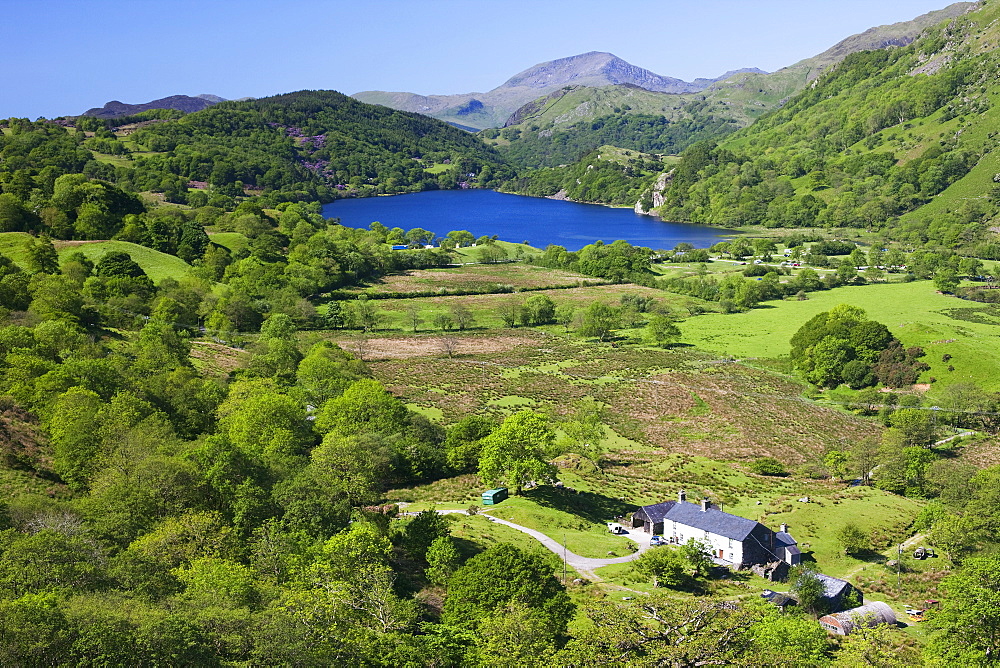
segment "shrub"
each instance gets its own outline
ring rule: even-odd
[[[751,471],[760,475],[773,476],[786,476],[787,474],[783,464],[773,457],[763,457],[752,461],[749,467]]]

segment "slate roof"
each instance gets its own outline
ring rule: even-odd
[[[658,522],[663,518],[671,507],[677,503],[676,501],[668,501],[641,507],[640,510],[645,514],[646,518],[653,522]]]
[[[817,573],[816,576],[823,584],[825,588],[825,597],[831,598],[835,598],[841,595],[850,584],[847,581],[822,574]]]
[[[793,539],[791,535],[785,532],[776,532],[775,539],[778,546],[784,547],[788,554],[801,554],[800,550],[797,546],[797,542]]]
[[[758,522],[734,515],[712,508],[703,511],[700,504],[684,502],[671,502],[673,503],[664,516],[665,521],[673,521],[718,535],[740,541],[745,540],[754,529],[758,526]]]

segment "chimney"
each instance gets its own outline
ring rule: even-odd
[[[704,497],[701,501],[701,509],[703,512],[708,510],[711,506],[710,500]]]
[[[788,526],[785,522],[780,525],[780,531],[786,533],[788,532]]]
[[[678,492],[678,502],[686,502],[686,493],[683,489]]]

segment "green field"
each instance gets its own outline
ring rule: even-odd
[[[192,270],[191,266],[178,257],[164,253],[139,245],[122,241],[96,241],[92,242],[54,242],[61,258],[73,252],[81,252],[91,260],[96,262],[108,252],[124,252],[129,254],[135,262],[139,264],[150,278],[156,283],[166,278],[181,278]]]
[[[241,233],[235,232],[217,232],[208,234],[210,241],[224,247],[233,252],[238,252],[248,247],[249,243],[249,239]]]
[[[688,319],[681,323],[682,341],[706,350],[727,354],[739,358],[776,358],[788,355],[790,338],[808,319],[841,303],[850,304],[864,309],[872,319],[882,322],[906,346],[921,345],[927,354],[924,359],[932,368],[921,376],[921,382],[928,382],[931,376],[937,380],[931,391],[959,382],[975,382],[988,391],[1000,391],[1000,379],[995,370],[1000,367],[999,311],[990,306],[937,293],[928,280],[909,283],[867,285],[810,293],[808,299],[769,302],[749,312],[728,315],[711,313]],[[945,353],[954,356],[948,363],[941,361]],[[956,368],[948,372],[949,364]]]
[[[101,153],[95,151],[91,151],[95,161],[110,164],[119,167],[131,167],[133,163],[129,156],[121,155],[113,155]]]
[[[496,246],[503,250],[506,259],[518,259],[535,255],[539,255],[543,252],[527,244],[510,242],[498,240],[494,242]],[[455,263],[480,262],[480,252],[478,248],[467,246],[451,250],[456,256]]]
[[[20,232],[6,232],[0,234],[0,253],[7,257],[23,268],[27,267],[27,254],[26,249],[27,245],[32,238],[28,233]]]

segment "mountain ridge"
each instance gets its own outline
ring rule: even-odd
[[[102,107],[90,108],[81,115],[109,119],[132,115],[152,109],[174,109],[187,113],[191,113],[202,110],[225,100],[225,98],[210,94],[201,94],[196,96],[180,95],[174,95],[139,104],[129,104],[114,100],[108,102]]]
[[[489,91],[447,95],[420,95],[406,92],[362,91],[350,96],[361,101],[424,114],[450,122],[480,129],[503,126],[513,113],[526,104],[566,86],[596,87],[614,85],[631,85],[661,93],[696,93],[725,77],[741,72],[763,72],[756,68],[733,70],[713,79],[700,78],[692,82],[661,75],[634,65],[608,52],[592,51],[585,53],[536,64],[512,76],[499,86]]]
[[[928,12],[909,20],[874,27],[843,39],[821,53],[771,73],[752,68],[731,70],[713,79],[699,78],[689,82],[660,75],[627,62],[610,53],[594,51],[540,63],[521,71],[491,91],[444,95],[426,95],[397,91],[360,91],[351,96],[361,101],[424,114],[455,124],[482,129],[503,127],[525,105],[547,96],[564,86],[580,86],[598,88],[616,85],[633,84],[652,92],[682,95],[706,94],[724,105],[737,105],[740,126],[745,125],[765,112],[774,108],[802,89],[829,67],[853,52],[910,44],[923,31],[945,19],[962,15],[977,6],[977,2],[957,2],[941,9]],[[760,98],[747,99],[746,90],[758,90]]]

